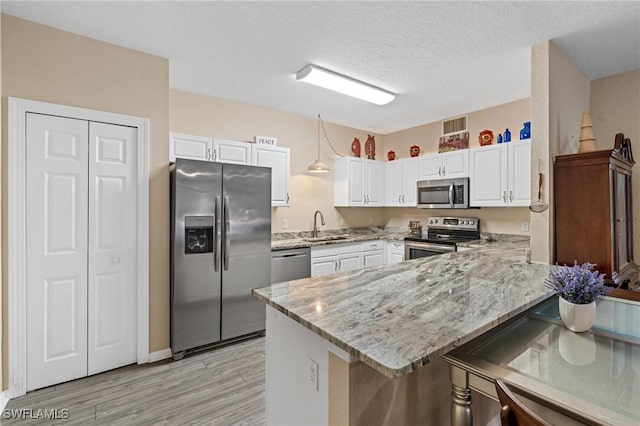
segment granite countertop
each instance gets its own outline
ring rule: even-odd
[[[524,251],[530,244],[526,241],[486,243],[475,250],[453,253],[407,261],[397,264],[280,283],[252,291],[258,298],[388,377],[398,377],[409,373],[524,311],[551,296],[552,292],[543,284],[552,266],[526,263]]]
[[[378,240],[403,240],[408,234],[408,230],[394,229],[385,229],[373,227],[369,228],[358,228],[331,230],[324,230],[319,232],[318,236],[322,237],[329,236],[347,237],[339,240],[320,241],[314,242],[304,241],[313,235],[311,231],[273,233],[271,246],[273,250],[280,250],[321,246],[332,244],[341,244],[365,241]]]
[[[530,241],[530,237],[523,235],[497,234],[485,233],[481,233],[481,239],[464,242],[459,242],[455,244],[460,247],[473,248],[477,248],[490,247],[497,243],[526,243],[528,247]]]

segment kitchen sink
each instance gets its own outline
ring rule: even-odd
[[[304,241],[311,242],[320,242],[333,241],[344,240],[348,238],[345,236],[321,236],[319,237],[313,237],[303,238]]]

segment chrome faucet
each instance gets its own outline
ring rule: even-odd
[[[319,214],[320,214],[321,222],[322,225],[325,225],[325,221],[322,213],[318,210],[314,213],[314,225],[312,235],[313,238],[316,238],[318,235],[317,216]]]

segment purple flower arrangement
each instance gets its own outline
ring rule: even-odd
[[[551,270],[549,277],[545,280],[545,284],[561,297],[570,303],[579,304],[588,304],[596,300],[598,296],[603,295],[608,291],[604,283],[604,275],[593,268],[597,265],[588,262],[578,265],[576,260],[573,266],[569,267],[565,263],[564,267],[557,267]]]

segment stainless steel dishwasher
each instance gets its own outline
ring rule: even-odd
[[[311,273],[310,248],[272,250],[271,256],[271,283],[274,283],[310,277]]]

